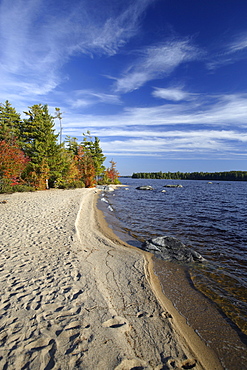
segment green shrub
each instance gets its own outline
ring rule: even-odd
[[[12,193],[11,188],[12,188],[10,184],[11,184],[10,180],[5,178],[0,178],[0,193]]]
[[[22,192],[28,192],[35,191],[35,189],[34,188],[30,186],[25,184],[21,184],[11,185],[11,181],[9,179],[5,179],[4,178],[0,179],[0,193],[7,193]]]
[[[11,186],[11,187],[14,193],[15,192],[34,192],[35,190],[35,188],[28,185],[22,184],[24,185],[15,185]]]
[[[65,179],[58,179],[55,184],[55,188],[60,189],[69,189],[80,188],[84,188],[85,186],[85,185],[82,181],[78,180],[73,181],[69,182]]]
[[[75,181],[69,183],[69,188],[85,188],[85,185],[83,181],[79,180],[75,180]]]

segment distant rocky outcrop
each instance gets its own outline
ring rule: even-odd
[[[171,188],[183,188],[183,186],[179,184],[166,184],[168,185],[164,185],[164,187]]]
[[[153,190],[152,186],[147,186],[149,185],[145,186],[140,186],[135,189],[139,190]]]
[[[142,249],[154,253],[158,257],[164,260],[169,261],[173,261],[175,260],[183,262],[202,262],[206,260],[198,253],[186,246],[179,240],[173,237],[162,236],[145,241],[142,245]]]
[[[110,192],[115,190],[113,186],[109,185],[97,185],[96,188],[107,192]]]

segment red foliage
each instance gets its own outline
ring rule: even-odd
[[[29,160],[15,142],[10,143],[4,140],[0,141],[0,177],[11,180],[11,185],[15,185],[21,182],[21,175],[27,164]]]

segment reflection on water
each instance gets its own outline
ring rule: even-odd
[[[229,275],[224,271],[212,269],[210,265],[204,266],[202,272],[197,265],[192,269],[190,269],[190,273],[192,281],[195,287],[202,292],[219,306],[224,313],[229,318],[240,328],[243,333],[247,335],[246,295],[246,289],[236,277]]]

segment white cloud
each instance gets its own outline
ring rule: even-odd
[[[201,57],[202,52],[194,46],[192,45],[190,41],[186,39],[187,40],[178,40],[168,41],[165,43],[148,48],[142,51],[142,56],[136,60],[134,64],[128,68],[128,69],[123,75],[123,77],[116,79],[115,87],[116,91],[126,93],[139,88],[148,81],[153,79],[162,78],[170,73],[183,62],[195,60]]]
[[[202,129],[194,130],[169,130],[163,131],[155,130],[157,131],[145,130],[138,130],[120,129],[113,127],[115,128],[103,129],[92,129],[91,131],[92,135],[96,136],[105,137],[113,137],[111,136],[120,137],[127,137],[157,138],[155,137],[164,138],[183,138],[195,140],[225,140],[247,142],[247,133],[240,132],[232,130],[200,130]]]
[[[207,98],[196,95],[198,99],[178,103],[146,108],[132,108],[126,109],[120,114],[101,116],[83,115],[74,117],[69,124],[64,126],[64,133],[73,136],[79,137],[89,128],[93,136],[98,136],[101,140],[103,150],[106,155],[143,156],[155,156],[162,157],[165,153],[169,156],[176,153],[194,153],[216,157],[229,155],[231,157],[237,154],[241,157],[246,155],[247,135],[246,131],[247,95],[240,95],[212,96]],[[207,104],[210,99],[210,105]]]
[[[212,137],[206,139],[205,137],[201,138],[200,136],[194,137],[193,139],[185,135],[185,137],[175,138],[162,138],[158,137],[150,139],[137,139],[106,141],[108,142],[102,141],[102,147],[106,155],[110,152],[121,153],[146,153],[147,156],[151,153],[154,153],[162,155],[162,153],[179,152],[213,152],[226,151],[233,150],[233,146],[231,143],[223,142],[217,139]]]
[[[177,88],[154,88],[154,90],[152,94],[154,97],[172,101],[190,100],[195,96],[195,94],[191,94],[182,90],[183,89]]]
[[[101,130],[91,131],[92,135],[101,136],[102,134],[102,146],[107,156],[110,153],[134,155],[152,155],[163,156],[164,153],[173,153],[178,152],[191,153],[195,152],[200,153],[217,153],[215,154],[230,152],[237,153],[239,149],[239,142],[242,146],[242,156],[247,140],[247,135],[237,131],[228,130],[195,130],[189,131],[183,130],[159,132],[161,131],[138,131],[136,130],[128,133],[127,130],[123,130],[113,129],[111,133],[108,132],[108,136],[115,136],[119,137],[118,139],[105,141],[104,134]]]
[[[140,126],[153,128],[151,127],[182,125],[186,125],[188,131],[188,126],[195,126],[202,129],[205,126],[223,127],[238,128],[242,131],[247,128],[247,94],[236,95],[208,96],[206,97],[197,95],[197,100],[193,100],[174,104],[168,104],[150,107],[128,107],[124,109],[116,114],[106,115],[90,115],[74,114],[72,110],[68,112],[69,117],[68,129],[71,127],[79,129],[82,127],[89,127],[107,128],[116,127],[120,128],[127,127],[130,133],[133,125],[135,127]]]
[[[228,52],[230,53],[234,53],[240,51],[241,51],[247,48],[247,33],[243,33],[245,34],[237,35],[239,36],[235,38],[235,40],[228,45]]]

